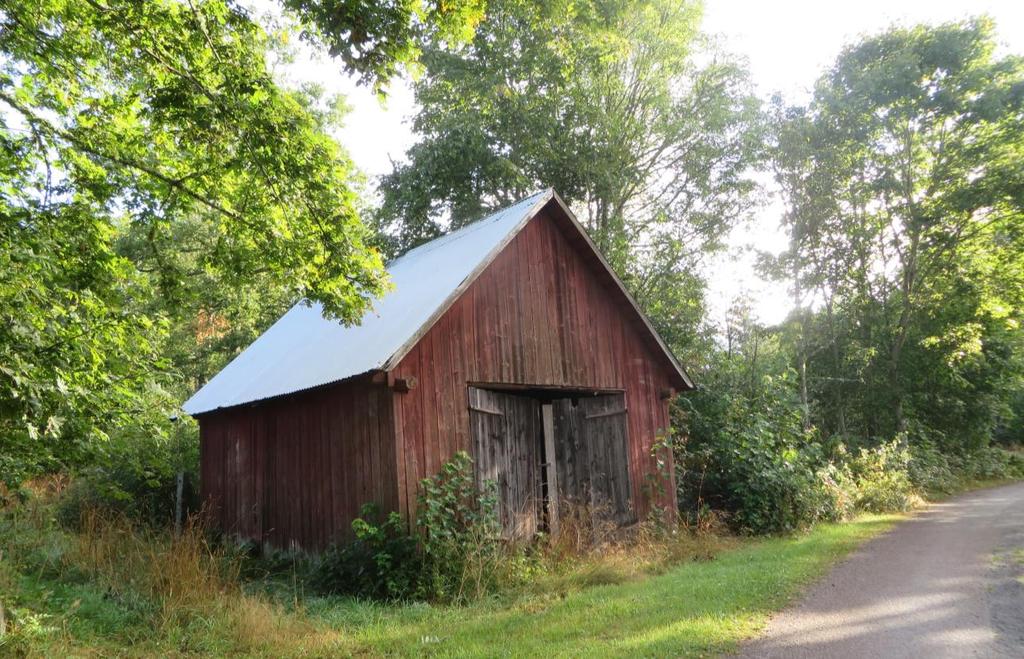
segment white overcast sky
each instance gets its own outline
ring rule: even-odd
[[[720,36],[724,48],[746,59],[753,81],[764,98],[779,91],[790,103],[806,101],[815,80],[835,59],[843,45],[856,40],[858,36],[878,32],[893,24],[939,23],[984,14],[994,17],[1004,52],[1024,53],[1024,0],[856,0],[850,3],[824,0],[706,0],[704,30]],[[291,79],[317,81],[329,90],[347,93],[353,111],[337,136],[361,170],[372,179],[391,170],[391,159],[400,160],[415,138],[408,121],[415,108],[409,85],[398,80],[392,85],[384,107],[372,94],[340,75],[338,65],[304,50],[285,74]],[[709,274],[712,319],[720,321],[734,296],[748,293],[762,322],[773,323],[781,321],[791,306],[784,285],[761,282],[753,271],[751,247],[778,252],[785,247],[785,239],[778,230],[779,204],[770,202],[753,225],[737,229],[731,239],[731,256],[717,260]]]

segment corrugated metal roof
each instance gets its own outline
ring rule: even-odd
[[[541,206],[555,195],[546,189],[488,217],[412,250],[387,265],[393,289],[378,300],[358,325],[348,326],[323,318],[321,305],[301,302],[293,307],[186,402],[182,409],[193,415],[291,393],[334,382],[384,367],[398,353],[433,319],[466,280],[491,258]]]

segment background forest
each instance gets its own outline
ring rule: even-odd
[[[385,260],[542,187],[553,186],[572,207],[700,387],[676,402],[673,434],[681,511],[690,520],[716,510],[737,531],[760,533],[795,529],[860,508],[905,508],[912,493],[951,489],[964,479],[1009,477],[1023,468],[1009,449],[1024,438],[1024,58],[997,54],[994,24],[983,17],[952,24],[894,28],[845,47],[804,106],[756,96],[742,63],[700,32],[701,5],[660,0],[398,2],[382,4],[326,0],[285,0],[286,17],[272,24],[230,1],[8,1],[0,9],[0,476],[9,502],[27,496],[22,483],[45,474],[72,474],[71,510],[96,503],[161,525],[172,516],[177,487],[195,503],[198,452],[195,425],[177,410],[182,401],[300,298],[318,301],[340,322],[354,322],[386,287]],[[416,143],[387,177],[366,182],[330,134],[346,107],[313,86],[287,87],[273,75],[297,36],[384,95],[395,75],[414,74]],[[753,321],[748,300],[736,299],[724,327],[708,322],[707,270],[733,226],[757,219],[768,186],[782,191],[789,249],[762,259],[763,276],[788,282],[794,308],[784,323],[766,328]]]

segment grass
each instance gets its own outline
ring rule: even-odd
[[[458,609],[423,606],[386,607],[321,600],[307,603],[307,613],[352,637],[358,646],[380,654],[451,656],[701,656],[729,651],[762,628],[771,613],[785,605],[806,583],[821,575],[830,565],[864,541],[889,528],[900,516],[864,515],[849,523],[820,525],[808,534],[795,537],[749,540],[709,561],[687,563],[657,576],[621,584],[591,587],[575,592],[529,597],[509,605],[498,602]]]
[[[118,521],[94,520],[77,533],[59,531],[44,505],[0,518],[0,593],[14,621],[13,630],[0,644],[0,654],[39,656],[169,656],[189,654],[269,656],[626,656],[702,656],[729,651],[762,628],[771,612],[784,606],[803,586],[860,543],[890,527],[900,516],[864,515],[849,523],[820,525],[806,534],[792,537],[717,541],[712,550],[704,540],[674,547],[687,562],[668,569],[658,560],[631,561],[621,553],[575,564],[532,580],[527,588],[470,606],[384,605],[343,598],[304,597],[293,589],[286,595],[258,583],[243,588],[231,563],[205,545],[200,534],[189,532],[178,541],[159,534],[141,535]]]
[[[339,634],[264,596],[244,592],[233,562],[209,546],[200,530],[188,527],[180,538],[173,539],[166,533],[140,531],[123,519],[86,515],[78,532],[64,532],[53,521],[53,506],[35,502],[0,515],[0,599],[5,606],[10,628],[0,640],[0,656],[168,656],[188,654],[274,656],[302,654],[328,656],[344,649]]]

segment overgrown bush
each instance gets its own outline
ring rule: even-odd
[[[857,491],[856,486],[844,461],[840,459],[836,461],[830,461],[818,468],[817,475],[820,485],[820,504],[818,508],[818,519],[825,521],[834,522],[843,521],[850,518],[857,511]],[[845,448],[840,444],[837,452],[839,456],[845,455]]]
[[[1024,454],[993,446],[984,447],[960,454],[946,454],[941,452],[929,441],[919,441],[910,446],[911,458],[909,464],[909,472],[912,483],[921,492],[949,493],[974,481],[1000,480],[1018,478],[1024,478]]]
[[[352,526],[355,536],[354,542],[335,545],[318,559],[312,577],[312,585],[322,591],[385,600],[402,600],[415,596],[421,589],[424,565],[415,537],[409,534],[407,526],[398,513],[392,512],[384,517],[376,504],[366,504]]]
[[[921,438],[913,444],[910,450],[910,459],[907,466],[908,475],[913,486],[920,492],[937,492],[948,493],[954,491],[961,478],[962,470],[962,462],[954,456],[950,456],[942,452],[931,442]]]
[[[420,532],[425,568],[424,595],[431,599],[446,601],[462,601],[474,599],[496,588],[502,579],[503,569],[509,567],[505,554],[515,549],[502,543],[498,518],[496,484],[489,482],[481,493],[476,488],[472,458],[461,450],[443,466],[439,474],[421,481],[421,491],[418,499],[417,526]]]
[[[681,488],[679,499],[684,516],[706,505],[726,512],[732,528],[743,533],[758,534],[786,532],[804,528],[821,518],[840,514],[844,506],[820,469],[824,464],[814,443],[815,435],[805,428],[793,398],[793,373],[780,377],[764,375],[751,382],[743,394],[727,390],[700,389],[686,401],[691,407],[687,425],[691,428],[692,440],[688,449],[677,453],[677,476]]]
[[[131,432],[123,432],[111,437],[108,443],[94,453],[91,467],[75,472],[71,485],[61,496],[58,507],[58,518],[64,526],[75,527],[86,512],[98,510],[125,516],[133,521],[156,527],[169,527],[173,522],[176,503],[178,474],[183,473],[182,504],[183,516],[198,509],[198,438],[195,423],[187,418],[169,425],[163,436],[141,435]]]
[[[893,512],[909,510],[919,500],[909,474],[910,452],[902,438],[898,438],[874,448],[862,448],[847,464],[856,488],[856,508],[872,512]]]
[[[990,446],[976,450],[965,456],[963,470],[967,478],[975,480],[999,480],[1013,478],[1024,478],[1024,454],[1017,452],[1008,451],[998,447]]]
[[[516,548],[502,542],[496,513],[497,497],[493,486],[480,493],[475,486],[472,458],[460,451],[436,475],[421,482],[416,521],[417,533],[410,533],[406,524],[396,512],[383,518],[374,505],[364,506],[361,516],[352,523],[356,541],[335,546],[322,556],[314,573],[313,584],[322,591],[385,600],[422,599],[449,602],[468,602],[496,589],[516,568]]]

